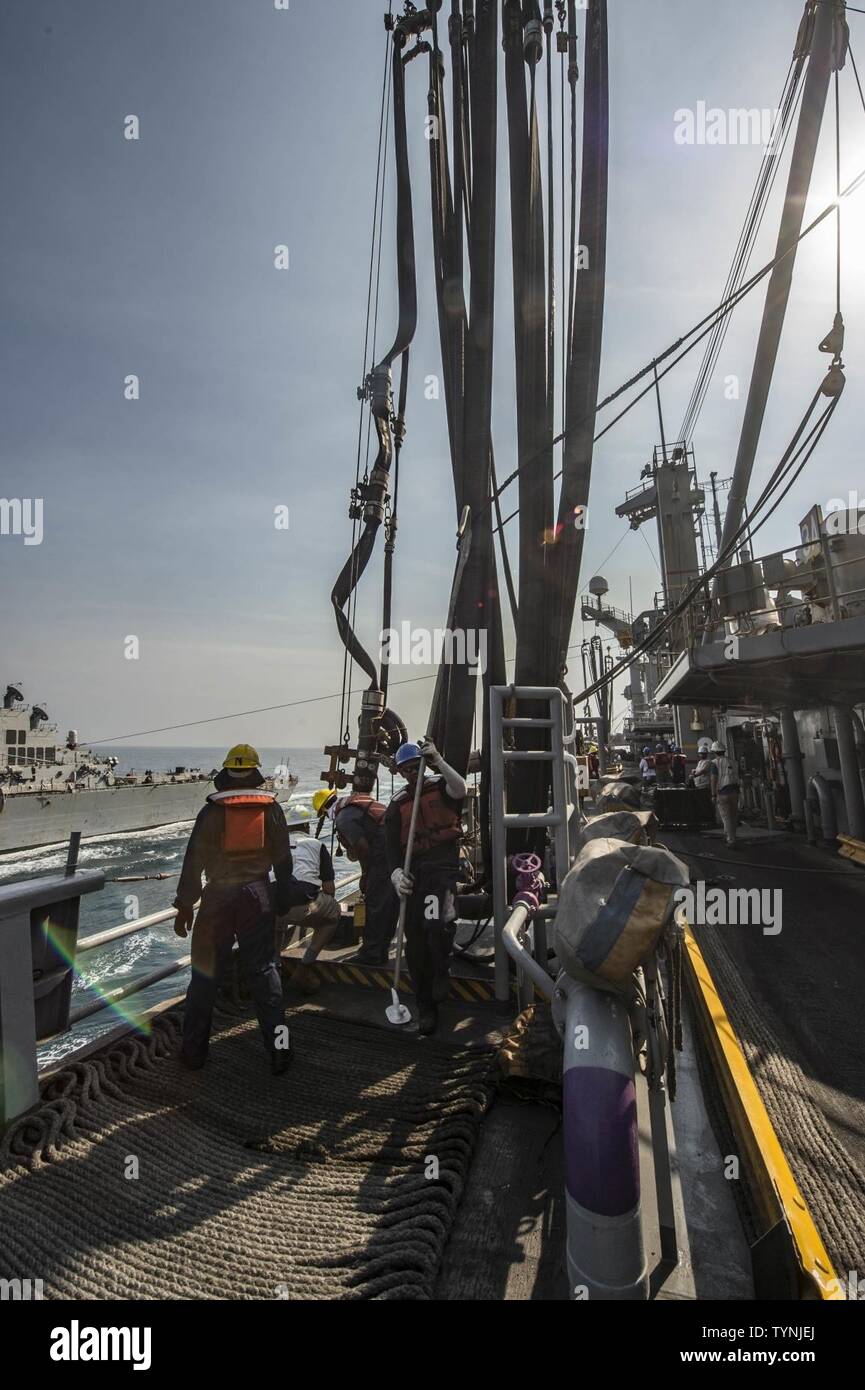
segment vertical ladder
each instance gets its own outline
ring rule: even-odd
[[[507,886],[507,831],[512,828],[551,828],[554,833],[557,884],[561,882],[573,859],[572,849],[579,826],[578,770],[575,749],[576,728],[571,700],[557,687],[509,686],[490,687],[490,770],[491,798],[490,817],[495,947],[495,997],[500,1003],[509,1001],[509,960],[502,941],[502,930],[509,914]],[[551,766],[552,809],[544,812],[523,813],[509,812],[506,804],[505,763],[521,761],[549,762]],[[517,750],[504,747],[505,728],[549,730],[549,748]],[[546,921],[555,915],[555,898],[551,898],[534,920],[534,957],[547,970]],[[547,704],[547,716],[519,716],[519,703]],[[504,702],[515,701],[515,713],[505,718]]]

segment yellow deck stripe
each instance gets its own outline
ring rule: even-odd
[[[847,835],[839,834],[837,838],[841,843],[840,854],[854,862],[860,864],[865,865],[865,843]]]
[[[772,1201],[784,1211],[792,1233],[796,1258],[804,1279],[821,1300],[844,1300],[844,1294],[820,1235],[796,1181],[749,1068],[740,1044],[725,1010],[697,941],[689,929],[686,933],[687,958],[723,1089],[735,1112],[731,1117],[759,1181],[766,1220],[772,1221]]]

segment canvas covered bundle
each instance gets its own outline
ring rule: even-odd
[[[615,990],[627,988],[634,971],[650,956],[675,911],[675,891],[689,883],[689,869],[666,849],[627,843],[619,839],[597,838],[588,841],[562,883],[555,928],[555,946],[562,965],[569,975],[600,987]]]
[[[617,839],[635,844],[650,845],[654,843],[657,826],[657,819],[651,810],[639,811],[623,809],[604,813],[591,817],[581,829],[576,842],[576,852],[579,853],[586,844],[597,838]]]
[[[625,808],[639,810],[641,803],[641,788],[625,781],[617,781],[606,784],[603,789],[595,798],[595,811],[599,814]]]

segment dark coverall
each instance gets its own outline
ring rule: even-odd
[[[229,961],[235,939],[241,961],[247,973],[265,1049],[272,1056],[276,1030],[286,1024],[281,983],[276,960],[274,906],[289,905],[293,880],[289,834],[283,811],[276,801],[265,807],[264,848],[237,854],[223,850],[224,805],[208,800],[196,820],[188,843],[174,906],[191,908],[201,895],[201,903],[193,929],[191,951],[191,977],[184,1008],[182,1052],[187,1061],[203,1061],[208,1050],[213,1010],[220,974]],[[268,876],[272,865],[276,878],[275,892]],[[206,873],[207,883],[201,894],[201,872]],[[258,788],[235,788],[238,794]]]
[[[414,849],[409,872],[415,884],[407,900],[405,922],[406,958],[418,1006],[422,1008],[441,1003],[447,997],[449,986],[449,967],[455,931],[456,909],[456,888],[460,873],[459,840],[455,839],[426,849]],[[400,802],[405,798],[411,801],[413,794],[407,789],[390,803],[384,822],[389,871],[403,867],[405,851],[401,838]],[[462,808],[462,800],[449,797],[442,778],[424,778],[425,789],[434,781],[444,805],[459,815]]]
[[[362,806],[349,806],[340,811],[335,818],[335,828],[342,843],[353,852],[361,840],[367,841],[368,853],[360,860],[362,871],[361,884],[366,910],[366,921],[360,957],[373,963],[386,964],[389,947],[396,931],[399,912],[399,900],[391,882],[383,824],[377,824],[365,811]]]

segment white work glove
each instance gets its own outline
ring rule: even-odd
[[[439,765],[441,761],[441,756],[432,739],[426,736],[420,740],[418,746],[424,759],[430,766],[435,767]]]
[[[401,868],[396,868],[391,875],[391,881],[398,896],[402,899],[408,898],[412,893],[414,882],[411,876],[405,874]]]

